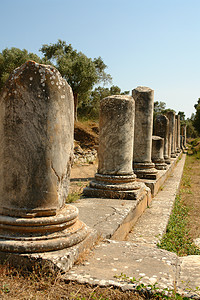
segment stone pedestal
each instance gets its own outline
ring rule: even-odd
[[[40,65],[32,61],[29,61],[13,72],[2,91],[0,98],[1,105],[0,116],[0,139],[1,143],[0,154],[0,251],[23,253],[43,252],[61,249],[75,245],[85,239],[88,233],[88,229],[85,224],[78,219],[78,210],[73,206],[65,204],[69,185],[69,177],[73,153],[73,141],[74,115],[73,96],[71,88],[56,69],[50,66]]]
[[[90,182],[90,186],[84,189],[84,195],[91,197],[111,198],[130,199],[137,200],[143,193],[145,188],[143,183],[136,182],[136,176],[133,172],[132,167],[133,147],[134,125],[134,119],[135,107],[133,98],[129,96],[116,95],[105,98],[100,102],[100,119],[99,128],[100,132],[99,137],[98,162],[98,170],[94,181]]]
[[[177,123],[177,140],[176,138],[177,144],[176,143],[177,152],[180,153],[181,152],[180,139],[180,115],[176,115]]]
[[[165,163],[170,164],[169,147],[168,148],[169,142],[169,122],[168,118],[164,115],[160,114],[162,115],[158,115],[155,119],[154,130],[156,136],[159,136],[163,138],[164,140],[164,149],[163,154],[165,162]]]
[[[176,158],[175,147],[175,112],[173,111],[170,111],[166,112],[166,114],[167,118],[168,116],[169,122],[169,137],[171,134],[171,158]],[[170,140],[170,137],[169,138]]]
[[[132,95],[135,101],[135,127],[134,142],[133,165],[135,174],[140,178],[151,179],[156,179],[157,175],[157,171],[154,164],[151,160],[152,142],[153,123],[154,91],[147,87],[138,87],[132,91]]]
[[[164,160],[163,154],[164,144],[164,139],[158,136],[152,136],[152,161],[155,165],[156,169],[161,170],[166,170],[167,166],[167,165]]]

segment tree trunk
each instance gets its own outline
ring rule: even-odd
[[[77,116],[78,102],[78,93],[74,93],[74,118],[76,122],[77,120]]]

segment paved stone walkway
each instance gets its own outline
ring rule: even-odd
[[[66,279],[76,280],[79,282],[86,282],[103,286],[110,285],[119,286],[125,289],[134,289],[139,282],[149,285],[157,283],[160,289],[166,288],[175,290],[180,293],[190,297],[194,296],[200,299],[200,293],[196,292],[196,287],[200,287],[200,256],[195,256],[179,257],[175,254],[158,248],[156,245],[165,231],[179,185],[183,170],[185,159],[184,154],[170,176],[166,181],[161,189],[134,227],[132,231],[128,236],[126,241],[117,241],[109,239],[105,240],[97,245],[84,262],[83,264],[74,266],[66,275]],[[129,283],[117,277],[122,273],[129,277],[135,277],[137,282],[133,283]],[[89,225],[89,217],[87,216],[89,226],[93,225],[91,219]],[[104,227],[106,221],[99,227]],[[95,212],[92,217],[95,220]],[[83,218],[83,213],[81,219],[87,223]],[[97,213],[99,217],[100,209]],[[79,205],[80,215],[81,209]],[[113,221],[110,218],[109,222]],[[115,215],[113,210],[113,216]]]

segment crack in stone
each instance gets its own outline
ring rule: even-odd
[[[94,223],[94,227],[102,223],[107,221],[108,219],[109,218],[115,215],[117,211],[116,208],[112,207],[109,207],[115,211],[112,213],[103,220],[100,221],[95,224]]]
[[[61,178],[60,177],[54,168],[52,162],[51,164],[51,168],[58,179],[59,183],[61,182]]]

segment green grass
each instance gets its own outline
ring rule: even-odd
[[[170,217],[166,232],[161,241],[157,246],[161,248],[169,251],[174,252],[179,256],[192,255],[200,255],[200,251],[194,244],[192,240],[189,235],[189,231],[187,227],[188,221],[188,216],[189,208],[185,206],[182,200],[180,195],[177,195],[172,213]]]

